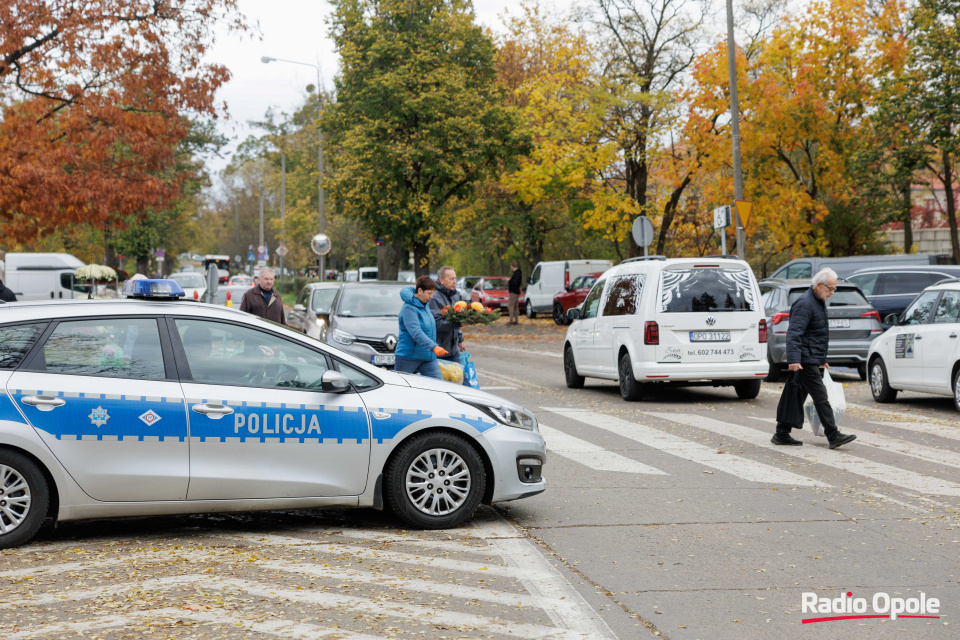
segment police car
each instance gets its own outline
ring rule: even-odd
[[[900,390],[918,391],[954,397],[955,407],[960,411],[960,279],[952,279],[927,288],[915,299],[900,316],[891,313],[884,321],[893,326],[871,343],[868,358],[868,375],[873,397],[878,402],[894,402]]]
[[[495,396],[438,380],[385,371],[288,329],[233,309],[180,300],[182,289],[171,280],[142,280],[125,283],[125,300],[16,303],[0,306],[0,531],[0,548],[21,545],[32,537],[46,517],[64,520],[122,516],[342,506],[390,508],[399,518],[416,527],[432,529],[456,527],[470,517],[479,504],[523,498],[544,491],[545,446],[534,414]]]

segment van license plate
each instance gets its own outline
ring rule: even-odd
[[[828,324],[829,328],[850,328],[850,319],[828,319]]]
[[[371,360],[372,364],[377,365],[395,365],[395,354],[390,355],[377,355],[371,356]]]
[[[706,332],[698,331],[696,332],[692,331],[689,333],[691,342],[729,342],[731,339],[731,335],[729,331],[722,331]]]

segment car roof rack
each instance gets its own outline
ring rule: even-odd
[[[652,260],[664,261],[667,259],[666,256],[660,255],[652,255],[648,256],[644,256],[634,257],[622,260],[619,264],[624,264],[634,262]]]

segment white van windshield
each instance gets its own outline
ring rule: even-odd
[[[661,273],[661,312],[668,313],[745,311],[752,311],[756,309],[756,303],[753,284],[749,271],[742,269],[693,268],[689,269],[666,270]]]

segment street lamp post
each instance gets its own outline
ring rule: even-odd
[[[322,180],[324,172],[323,145],[323,136],[319,121],[322,110],[321,86],[320,82],[321,70],[319,65],[265,56],[261,56],[261,62],[265,64],[276,61],[312,67],[317,70],[317,80],[316,89],[318,100],[318,130],[317,134],[318,142],[318,208],[319,234],[323,234],[325,227],[325,194],[322,185]],[[320,255],[320,280],[325,279],[325,256]]]
[[[726,0],[726,6],[728,37],[728,59],[730,91],[732,146],[735,201],[743,200],[743,179],[741,163],[738,98],[737,86],[736,49],[734,34],[734,22],[732,0]],[[746,260],[746,245],[745,230],[736,206],[731,208],[736,225],[737,255],[742,260]]]

